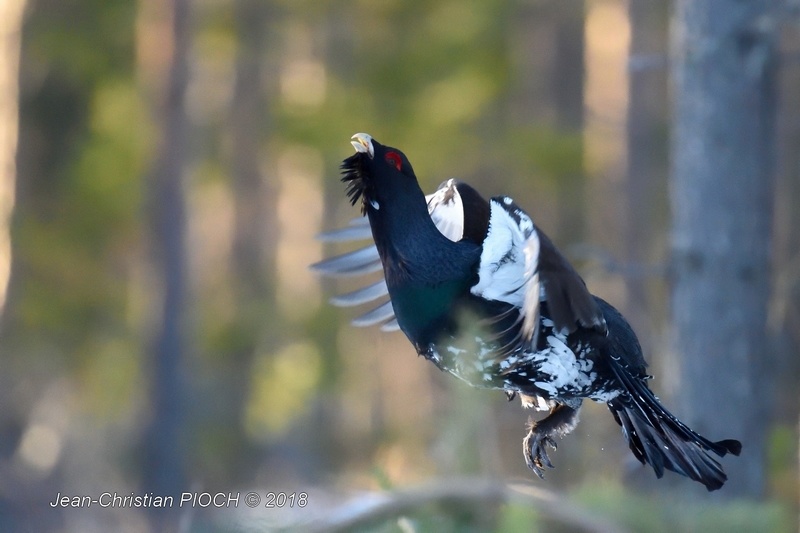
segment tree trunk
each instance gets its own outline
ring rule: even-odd
[[[275,250],[277,246],[277,188],[272,180],[266,180],[262,171],[267,106],[263,94],[263,65],[265,58],[270,4],[257,0],[236,0],[234,4],[238,42],[234,91],[231,105],[230,128],[233,142],[231,160],[235,220],[231,261],[233,290],[236,304],[233,328],[236,338],[225,366],[229,369],[222,378],[218,401],[222,406],[225,429],[230,435],[223,462],[230,469],[231,479],[242,479],[252,459],[242,424],[249,391],[253,357],[258,349],[264,349],[263,339],[271,339],[277,330],[277,317],[273,316],[275,307]]]
[[[738,438],[744,443],[743,457],[725,462],[730,479],[722,494],[727,497],[763,495],[765,440],[770,400],[769,388],[763,379],[766,359],[765,322],[770,286],[770,253],[773,204],[775,77],[776,52],[771,2],[760,0],[742,3],[725,0],[678,0],[673,29],[674,120],[671,181],[673,275],[672,315],[677,353],[679,357],[684,416],[691,425],[711,439]]]
[[[0,4],[0,318],[4,310],[11,268],[11,244],[10,225],[15,196],[16,170],[16,159],[18,132],[19,102],[18,94],[19,78],[19,62],[23,14],[26,0],[6,0]]]
[[[584,85],[585,72],[584,49],[585,4],[583,0],[571,1],[558,0],[553,6],[555,13],[555,36],[551,77],[551,93],[556,113],[556,126],[558,133],[567,136],[579,137],[582,133],[584,125]],[[557,180],[557,193],[559,222],[557,238],[564,245],[581,241],[585,236],[586,217],[585,200],[585,175],[581,172],[566,172]]]
[[[513,23],[509,30],[517,86],[510,100],[510,127],[529,131],[548,132],[560,142],[567,143],[571,139],[580,139],[584,128],[585,48],[584,32],[586,9],[585,0],[522,1],[516,8]],[[574,164],[567,169],[561,167],[547,167],[542,177],[553,182],[556,207],[553,211],[555,218],[549,229],[551,236],[563,247],[582,241],[586,232],[586,178],[582,168],[576,169]],[[583,149],[581,145],[572,155],[578,162],[583,160]]]
[[[163,93],[157,109],[161,122],[161,134],[156,158],[149,181],[150,238],[155,272],[160,286],[156,329],[152,346],[151,387],[152,417],[146,434],[143,485],[146,492],[177,495],[187,489],[184,466],[183,427],[185,422],[183,368],[185,345],[184,325],[187,278],[186,232],[186,202],[183,180],[187,157],[187,119],[185,107],[189,73],[189,49],[190,33],[189,0],[171,0],[163,7],[170,22],[168,34],[170,57],[165,63]],[[173,528],[176,514],[153,509],[154,529]]]
[[[269,19],[269,4],[255,0],[236,0],[235,4],[238,47],[236,62],[236,78],[231,110],[232,156],[232,173],[235,203],[235,231],[233,245],[233,267],[237,285],[237,299],[258,302],[263,307],[265,297],[272,301],[274,297],[271,279],[274,275],[274,251],[265,248],[263,242],[269,243],[268,248],[274,248],[277,240],[275,218],[277,187],[264,178],[261,167],[263,162],[263,149],[266,127],[266,105],[262,81]],[[263,317],[259,308],[256,320],[259,328],[264,328]]]
[[[8,326],[4,315],[12,266],[11,221],[16,195],[17,168],[16,163],[19,127],[19,112],[20,58],[25,0],[8,0],[0,3],[0,327],[6,342]],[[14,382],[19,377],[19,372],[12,372],[9,366],[10,353],[6,352],[0,373],[0,405],[5,406],[0,412],[0,466],[4,483],[0,490],[0,530],[7,531],[22,525],[33,527],[56,527],[54,513],[39,513],[39,518],[33,521],[21,503],[29,505],[29,499],[19,497],[20,493],[27,496],[32,485],[29,479],[14,469],[10,455],[18,444],[21,424],[17,410],[12,407],[15,403],[13,398]],[[8,348],[8,341],[3,345]]]
[[[663,146],[666,117],[666,87],[667,5],[661,0],[637,0],[629,3],[629,15],[631,23],[631,38],[628,62],[627,158],[625,184],[623,190],[625,205],[624,241],[626,259],[633,267],[625,278],[627,299],[624,311],[637,334],[646,354],[652,354],[652,327],[655,321],[647,297],[649,281],[639,267],[653,260],[650,255],[656,222],[654,212],[659,212],[656,193],[666,180],[666,155]]]

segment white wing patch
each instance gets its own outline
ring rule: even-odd
[[[538,271],[538,261],[540,246],[538,235],[531,219],[526,213],[516,206],[510,197],[491,198],[490,205],[490,216],[488,233],[483,245],[478,274],[478,282],[471,289],[472,294],[486,299],[502,301],[519,308],[523,317],[523,331],[527,338],[535,344],[539,319],[540,285]]]

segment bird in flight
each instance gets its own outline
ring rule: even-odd
[[[312,268],[327,276],[355,276],[383,270],[383,279],[331,300],[334,305],[351,306],[378,301],[388,295],[388,301],[354,320],[357,326],[380,325],[383,330],[402,330],[419,354],[440,368],[473,386],[504,391],[510,400],[519,395],[523,406],[549,411],[539,422],[531,419],[522,447],[527,466],[541,478],[545,468],[553,468],[546,449],[575,428],[583,399],[606,403],[636,459],[650,465],[659,479],[667,469],[703,484],[710,491],[721,488],[728,478],[715,456],[740,455],[741,443],[736,440],[711,441],[689,428],[663,406],[647,385],[646,364],[637,337],[623,316],[611,304],[589,292],[582,278],[525,211],[506,195],[486,200],[468,184],[450,178],[428,197],[422,192],[409,159],[398,149],[382,145],[366,133],[356,133],[350,141],[357,152],[343,161],[341,167],[347,195],[353,205],[360,203],[363,216],[348,227],[322,234],[323,241],[373,240],[369,246],[315,263]]]

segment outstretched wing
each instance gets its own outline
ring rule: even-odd
[[[473,294],[487,300],[508,304],[492,321],[498,337],[503,339],[502,354],[536,347],[539,339],[540,315],[551,320],[556,331],[566,335],[581,327],[594,329],[605,334],[607,329],[603,312],[579,275],[543,232],[533,223],[531,219],[511,198],[502,196],[491,199],[488,231],[483,243],[477,282],[470,290]]]
[[[449,239],[455,241],[461,240],[464,235],[464,209],[462,195],[459,191],[462,184],[451,178],[440,185],[436,192],[426,196],[429,214],[439,231]],[[372,242],[366,246],[347,253],[332,257],[311,265],[312,269],[327,277],[354,277],[380,271],[382,267],[376,245]],[[348,293],[331,298],[330,304],[341,307],[348,307],[371,303],[379,303],[389,294],[384,278],[376,282]],[[399,329],[390,300],[386,299],[377,307],[353,319],[352,324],[358,327],[367,327],[380,324],[383,331],[395,331]],[[324,242],[350,242],[368,239],[372,240],[372,234],[367,217],[361,217],[352,221],[347,227],[320,234],[318,238]]]
[[[541,300],[547,303],[549,317],[553,322],[556,330],[565,335],[573,332],[579,327],[591,328],[603,333],[607,332],[606,322],[602,311],[598,305],[595,298],[588,290],[583,280],[568,261],[558,250],[549,238],[541,230],[537,230],[540,241],[540,249],[539,267],[541,283]]]

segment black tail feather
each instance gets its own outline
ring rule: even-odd
[[[626,392],[609,402],[608,406],[620,426],[632,452],[639,461],[650,465],[658,478],[662,478],[665,468],[704,484],[709,491],[720,489],[728,478],[721,465],[709,452],[722,457],[728,453],[739,455],[742,443],[735,440],[710,441],[692,430],[663,407],[644,381],[633,376],[616,360],[612,359],[611,367]]]

